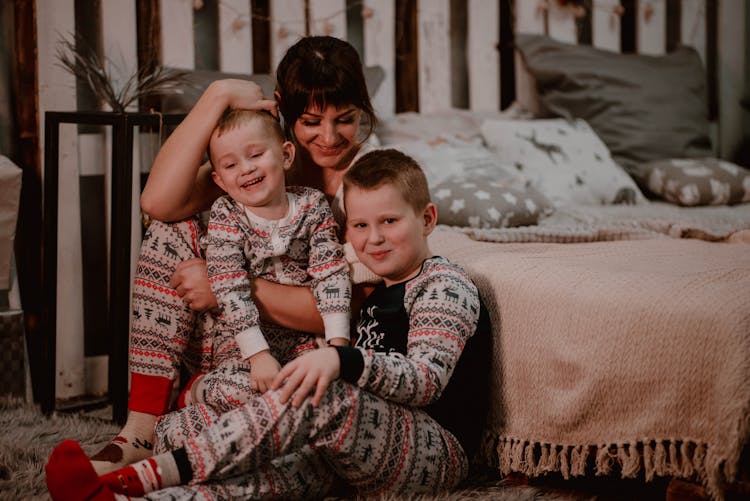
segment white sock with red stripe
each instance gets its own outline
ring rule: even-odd
[[[146,458],[152,455],[154,436],[154,427],[157,419],[156,415],[130,411],[126,424],[119,434],[105,447],[96,454],[90,458],[95,471],[100,475],[104,474]]]
[[[115,492],[136,497],[168,487],[180,484],[180,475],[173,453],[166,453],[151,457],[107,474],[100,477],[101,481]]]

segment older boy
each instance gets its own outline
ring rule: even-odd
[[[436,208],[430,201],[425,176],[413,159],[391,149],[365,154],[347,173],[344,181],[347,235],[361,261],[385,279],[366,300],[357,329],[356,347],[331,347],[306,353],[283,367],[267,393],[218,418],[215,424],[181,442],[157,445],[163,452],[168,445],[175,449],[101,477],[96,477],[76,442],[64,442],[52,454],[48,468],[48,486],[54,500],[76,499],[94,492],[116,492],[139,495],[159,490],[158,496],[189,497],[198,489],[207,497],[265,497],[300,498],[324,494],[337,475],[361,495],[433,493],[452,488],[467,476],[468,459],[477,449],[484,411],[488,355],[486,318],[476,289],[462,269],[430,253],[427,238],[436,225]],[[71,478],[78,477],[76,496],[71,496]],[[191,487],[166,487],[190,483]]]

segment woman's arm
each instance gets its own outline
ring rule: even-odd
[[[275,113],[276,102],[265,98],[259,86],[253,82],[240,80],[226,79],[211,83],[190,112],[162,146],[155,160],[141,196],[141,208],[145,213],[158,220],[170,221],[182,219],[208,207],[222,192],[212,181],[209,166],[200,166],[214,127],[227,107],[250,109],[265,109]]]
[[[319,335],[323,335],[325,331],[322,319],[318,311],[312,291],[308,286],[296,286],[279,284],[262,279],[254,279],[253,284],[253,299],[260,313],[262,319],[289,328]]]

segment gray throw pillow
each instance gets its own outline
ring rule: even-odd
[[[670,159],[651,162],[643,165],[643,169],[647,174],[643,181],[649,191],[655,195],[673,203],[685,206],[710,205],[725,205],[743,202],[750,202],[750,170],[729,162],[713,158],[703,158],[699,159]]]
[[[638,171],[644,162],[667,158],[707,157],[712,155],[707,116],[706,79],[699,55],[693,48],[681,47],[669,54],[658,56],[616,53],[582,45],[564,44],[543,36],[533,35],[516,35],[516,44],[530,72],[535,79],[542,106],[550,114],[570,119],[579,118],[585,119],[607,146],[615,160],[637,179],[643,179],[643,172]]]
[[[554,212],[553,204],[535,188],[519,183],[519,178],[505,178],[478,176],[469,178],[457,177],[446,180],[431,188],[432,201],[436,204],[438,213],[438,223],[457,227],[488,228],[501,228],[531,225],[537,224],[539,219]]]

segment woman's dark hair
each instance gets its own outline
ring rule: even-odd
[[[287,130],[291,131],[295,123],[308,107],[313,106],[322,110],[328,105],[339,107],[353,105],[362,110],[368,129],[367,138],[376,126],[376,118],[369,96],[360,59],[356,50],[347,42],[331,36],[310,36],[302,38],[288,49],[278,66],[276,75],[277,89],[280,95],[280,110],[285,122]]]

